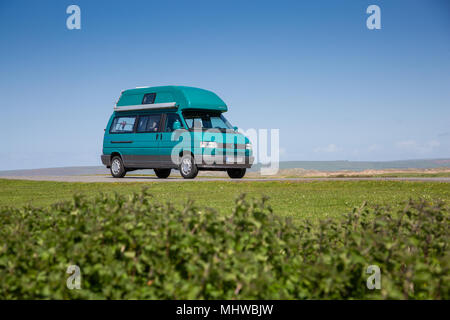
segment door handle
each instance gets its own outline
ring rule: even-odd
[[[157,140],[158,140],[159,134],[157,134],[156,139]]]

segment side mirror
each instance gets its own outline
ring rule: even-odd
[[[175,130],[181,129],[181,124],[177,119],[173,124],[172,129]]]
[[[234,131],[238,131],[238,127],[236,126],[233,127]]]

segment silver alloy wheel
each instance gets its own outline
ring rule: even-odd
[[[116,159],[112,162],[111,167],[111,169],[114,174],[117,175],[120,173],[120,169],[121,165],[119,160],[117,159]]]
[[[181,169],[184,175],[188,175],[191,171],[192,167],[192,163],[190,158],[185,158],[182,160]]]

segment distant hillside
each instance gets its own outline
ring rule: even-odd
[[[355,171],[360,171],[374,169],[372,170],[393,169],[424,169],[441,168],[443,167],[450,168],[450,159],[425,159],[423,160],[410,160],[388,161],[345,161],[347,160],[339,161],[290,161],[280,162],[280,169],[286,169],[301,168],[307,170],[330,171],[340,171],[344,170]],[[260,165],[256,165],[252,167],[252,171],[260,169]]]
[[[328,171],[341,171],[345,170],[350,171],[377,170],[390,169],[417,169],[450,168],[450,159],[429,159],[425,160],[411,160],[389,161],[290,161],[280,162],[280,169],[290,169],[299,168],[307,170]],[[0,176],[52,176],[83,175],[109,174],[109,170],[102,166],[86,166],[82,167],[64,167],[54,168],[32,169],[18,170],[0,171]],[[139,170],[132,173],[153,173],[153,170]],[[258,164],[253,166],[249,171],[257,171],[262,166]]]

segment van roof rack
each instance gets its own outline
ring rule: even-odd
[[[136,105],[120,106],[116,106],[114,107],[114,111],[121,111],[142,110],[155,109],[172,108],[176,108],[177,106],[176,102],[169,102],[165,103],[147,104]]]

